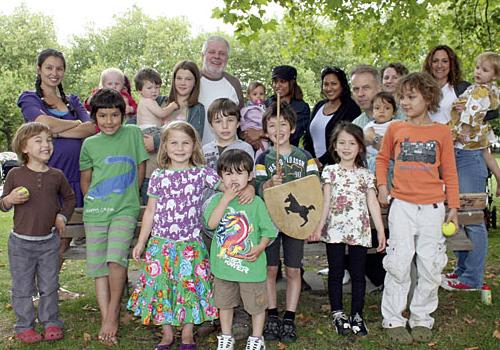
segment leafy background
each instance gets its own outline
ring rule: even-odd
[[[443,42],[454,48],[461,59],[465,78],[472,81],[474,59],[478,53],[487,50],[499,51],[500,2],[487,0],[460,0],[454,1],[432,0],[405,1],[393,0],[307,0],[303,1],[289,0],[224,0],[223,6],[213,10],[213,16],[237,27],[233,35],[222,33],[232,43],[228,71],[240,78],[244,87],[252,80],[260,80],[270,87],[270,74],[272,67],[278,64],[290,64],[297,67],[299,74],[298,81],[304,91],[305,101],[312,105],[320,99],[319,73],[324,65],[337,65],[348,71],[356,64],[369,63],[379,67],[391,61],[401,61],[412,71],[420,70],[424,58],[430,48]],[[201,45],[210,32],[194,35],[186,18],[149,17],[138,7],[132,7],[125,13],[115,17],[112,25],[99,31],[90,26],[82,36],[75,36],[64,46],[57,42],[53,20],[42,13],[31,11],[22,4],[9,16],[0,15],[0,85],[2,89],[0,96],[0,151],[8,150],[13,133],[22,122],[20,110],[16,105],[17,97],[22,91],[34,88],[36,55],[44,48],[53,47],[62,50],[66,57],[68,67],[64,82],[65,91],[74,93],[84,100],[98,83],[100,71],[108,67],[119,67],[132,79],[137,70],[146,66],[156,68],[164,78],[163,93],[167,93],[170,85],[172,67],[181,59],[190,59],[201,65]],[[283,19],[267,18],[265,9],[272,3],[283,8]]]

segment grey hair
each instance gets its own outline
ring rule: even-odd
[[[378,70],[374,67],[370,65],[363,64],[355,66],[350,73],[351,79],[354,74],[359,74],[366,73],[371,74],[377,83],[380,84],[381,82],[380,76]]]
[[[230,52],[230,47],[229,43],[224,37],[218,36],[211,36],[205,40],[202,47],[202,54],[205,55],[208,47],[208,43],[211,42],[215,41],[222,42],[226,45],[228,52],[228,56]]]

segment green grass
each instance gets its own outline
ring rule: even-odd
[[[406,346],[392,344],[384,334],[381,325],[380,302],[381,294],[367,295],[365,312],[370,332],[369,336],[362,338],[352,336],[346,337],[339,336],[332,330],[328,316],[329,305],[326,293],[302,293],[297,319],[299,340],[295,344],[287,345],[288,350],[303,349],[320,350],[333,349],[358,349],[367,350],[390,349],[477,349],[499,349],[500,341],[492,335],[500,330],[500,285],[497,277],[500,273],[500,228],[490,232],[489,253],[486,271],[486,282],[492,287],[494,304],[487,306],[480,303],[480,292],[452,293],[439,290],[440,304],[434,315],[436,322],[434,330],[435,337],[430,344],[422,344]],[[10,277],[7,258],[7,239],[12,220],[10,214],[0,213],[0,349],[109,349],[95,340],[99,327],[99,315],[93,289],[93,281],[84,275],[84,261],[67,261],[61,274],[61,285],[73,291],[83,292],[85,296],[77,300],[61,302],[60,307],[60,314],[65,323],[65,339],[57,342],[26,346],[13,339],[14,314],[10,305]],[[122,317],[118,349],[152,349],[157,341],[158,328],[145,327],[128,317]],[[199,349],[215,349],[215,335],[199,341]],[[277,342],[268,342],[267,349],[279,349]],[[244,350],[244,342],[239,342],[237,349]],[[446,269],[451,270],[453,259],[450,253],[450,263]],[[345,301],[346,305],[351,305],[347,295]],[[282,304],[285,296],[281,294],[279,299]],[[134,264],[130,268],[138,268]],[[85,339],[90,336],[90,340]]]

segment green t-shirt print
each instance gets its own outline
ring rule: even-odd
[[[242,282],[261,282],[266,280],[267,274],[267,262],[264,250],[255,262],[250,262],[242,258],[253,248],[261,242],[262,237],[267,237],[271,240],[277,236],[277,230],[272,222],[265,205],[261,198],[255,197],[253,201],[249,204],[242,205],[238,203],[238,197],[232,200],[226,210],[222,219],[217,228],[212,241],[210,258],[212,273],[217,277],[224,280]],[[205,222],[207,222],[223,194],[219,193],[212,197],[204,213]]]
[[[80,155],[80,170],[92,169],[92,180],[88,191],[84,199],[84,211],[83,220],[89,222],[108,222],[112,217],[123,216],[137,217],[140,207],[137,181],[137,165],[149,158],[145,150],[141,133],[137,126],[121,126],[114,135],[98,134],[85,140]]]

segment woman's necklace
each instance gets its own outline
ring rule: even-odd
[[[323,110],[324,114],[326,115],[330,115],[336,112],[339,108],[341,104],[340,100],[337,99],[333,101],[335,102],[328,101],[325,105],[325,107]]]

